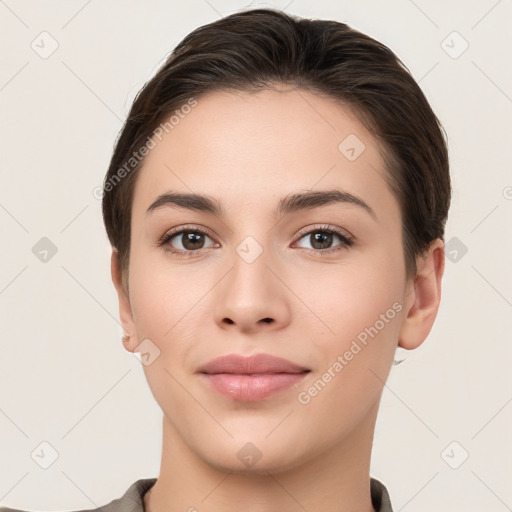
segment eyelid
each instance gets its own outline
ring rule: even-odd
[[[301,238],[305,235],[318,231],[331,231],[345,239],[352,242],[356,239],[351,233],[344,229],[334,225],[326,224],[320,224],[316,225],[309,226],[300,231],[296,238]]]
[[[197,225],[190,224],[186,224],[171,229],[167,231],[160,237],[158,241],[158,245],[163,245],[172,237],[186,231],[194,232],[198,232],[206,235],[213,239],[214,237],[208,229]]]

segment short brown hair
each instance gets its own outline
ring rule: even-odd
[[[383,149],[388,173],[386,179],[400,206],[406,271],[408,276],[416,275],[416,256],[424,253],[434,239],[443,237],[451,196],[448,154],[442,127],[421,90],[404,65],[388,47],[340,22],[325,20],[299,18],[274,9],[254,9],[236,13],[196,29],[185,37],[171,53],[154,77],[139,91],[117,140],[103,186],[102,212],[110,244],[118,250],[121,270],[126,276],[129,262],[132,205],[136,176],[144,160],[134,159],[132,155],[145,145],[155,130],[165,119],[191,100],[211,91],[226,90],[253,92],[279,84],[290,85],[335,99],[352,108],[370,131],[380,142]]]

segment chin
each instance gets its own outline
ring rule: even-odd
[[[220,471],[229,472],[240,475],[268,475],[268,473],[280,473],[292,469],[308,458],[298,445],[288,436],[288,443],[277,437],[272,442],[263,435],[255,436],[255,442],[248,440],[252,437],[248,436],[238,436],[223,443],[215,441],[215,447],[209,446],[196,450],[197,455],[212,467]]]

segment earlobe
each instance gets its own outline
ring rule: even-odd
[[[136,333],[135,324],[133,320],[133,315],[129,297],[129,295],[123,282],[123,278],[119,262],[118,251],[114,248],[111,255],[111,277],[118,296],[119,308],[119,314],[125,335],[123,337],[123,347],[130,352],[134,352],[136,345]]]
[[[405,302],[408,304],[400,331],[398,346],[409,350],[417,348],[427,337],[431,330],[439,308],[441,293],[441,283],[445,265],[444,242],[440,239],[436,239],[431,244],[426,253],[417,259],[417,277],[411,281]]]

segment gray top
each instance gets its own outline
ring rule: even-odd
[[[143,498],[145,493],[153,486],[157,479],[155,478],[149,478],[147,479],[139,479],[130,486],[123,496],[114,500],[109,503],[98,508],[76,511],[77,512],[145,512]],[[377,512],[393,512],[392,509],[388,492],[385,486],[378,480],[371,478],[371,497],[373,506]],[[22,510],[3,507],[0,507],[0,512],[27,512]]]

